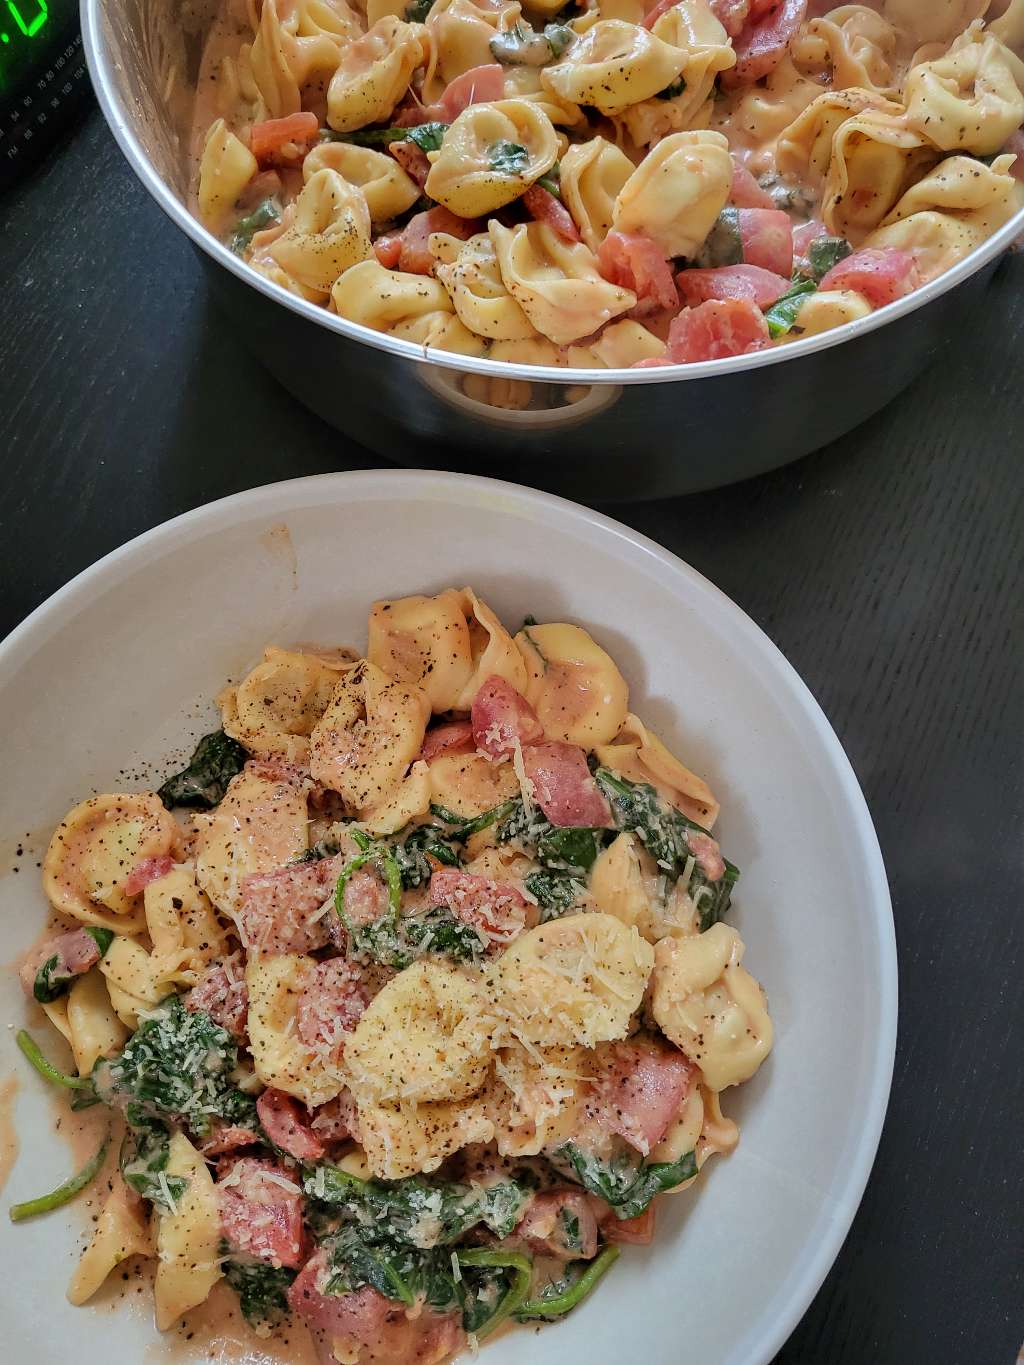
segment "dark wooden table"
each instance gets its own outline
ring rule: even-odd
[[[604,509],[673,549],[731,595],[777,642],[815,693],[848,750],[875,818],[891,881],[902,972],[899,1048],[889,1115],[867,1194],[837,1264],[778,1360],[781,1365],[1010,1365],[1024,1336],[1021,1258],[1024,879],[1022,875],[1022,645],[1024,256],[1005,261],[967,326],[927,374],[880,416],[818,455],[757,481],[683,500]],[[139,532],[212,499],[270,481],[378,463],[298,407],[266,374],[211,307],[191,250],[136,183],[95,111],[39,172],[0,203],[0,378],[4,467],[0,514],[3,633],[77,572]]]

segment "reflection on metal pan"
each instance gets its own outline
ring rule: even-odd
[[[459,410],[475,421],[526,434],[553,431],[582,424],[617,403],[624,391],[621,385],[596,386],[549,383],[493,375],[462,374],[454,370],[425,365],[416,371],[420,382],[444,403]]]

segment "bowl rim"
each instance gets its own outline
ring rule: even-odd
[[[104,0],[80,0],[81,28],[89,72],[102,112],[119,148],[140,181],[166,215],[180,228],[196,247],[246,285],[317,326],[401,359],[467,373],[562,385],[602,387],[668,383],[727,376],[798,359],[860,338],[934,301],[983,268],[1024,232],[1024,207],[974,251],[928,284],[862,318],[814,336],[748,355],[642,369],[589,369],[540,366],[461,355],[398,338],[342,318],[321,306],[302,299],[254,270],[214,237],[166,185],[137,138],[118,95],[104,29]]]
[[[135,565],[219,529],[267,516],[277,520],[293,509],[325,503],[325,490],[341,489],[346,503],[411,495],[428,502],[439,497],[470,508],[494,503],[547,517],[593,541],[616,540],[653,562],[660,578],[680,580],[712,601],[721,618],[730,622],[748,648],[766,662],[816,738],[832,779],[845,802],[863,857],[864,872],[871,889],[866,910],[873,922],[877,976],[874,982],[878,1025],[870,1066],[869,1099],[859,1118],[854,1158],[841,1173],[831,1199],[834,1212],[814,1250],[804,1259],[802,1271],[776,1305],[751,1365],[767,1365],[794,1330],[819,1289],[842,1247],[861,1200],[878,1148],[891,1089],[897,1033],[898,969],[895,931],[888,882],[879,843],[861,787],[841,743],[807,685],[771,639],[733,600],[679,557],[642,534],[598,512],[554,495],[496,479],[437,471],[388,468],[321,474],[261,486],[201,505],[160,524],[107,553],[52,594],[0,643],[0,684],[88,602],[132,573]]]

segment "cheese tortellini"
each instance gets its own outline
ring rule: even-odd
[[[534,326],[509,291],[502,278],[494,245],[488,233],[474,235],[464,243],[452,264],[438,265],[436,274],[448,291],[455,309],[465,326],[481,337],[497,340],[529,339],[535,335]]]
[[[383,152],[342,142],[324,142],[312,149],[305,157],[302,167],[304,180],[308,182],[319,170],[332,170],[362,193],[373,225],[387,223],[411,208],[418,200],[420,191],[414,180],[402,169],[393,157]]]
[[[243,880],[248,876],[270,871],[304,852],[308,843],[308,816],[305,792],[290,776],[262,772],[249,765],[230,782],[226,795],[212,815],[202,820],[196,839],[195,874],[199,886],[217,908],[231,917],[239,907]]]
[[[208,227],[215,228],[229,212],[257,170],[257,161],[249,149],[227,126],[223,119],[218,119],[209,127],[199,168],[198,205],[200,218]]]
[[[614,228],[624,232],[645,232],[667,256],[694,256],[716,221],[730,194],[733,170],[727,139],[719,133],[707,131],[678,133],[663,139],[645,158],[619,191],[613,210]]]
[[[584,143],[572,144],[560,161],[560,183],[563,200],[570,210],[586,245],[596,253],[613,225],[617,197],[634,173],[634,165],[621,149],[598,135]]]
[[[515,638],[528,671],[526,697],[538,715],[547,737],[593,749],[610,742],[620,731],[628,716],[628,686],[610,655],[582,628],[571,624],[554,623],[525,626]]]
[[[185,1182],[184,1191],[174,1210],[158,1214],[156,1235],[157,1265],[154,1286],[157,1328],[162,1331],[170,1327],[187,1311],[205,1301],[214,1285],[222,1276],[220,1209],[212,1176],[204,1159],[180,1131],[170,1137],[170,1148],[165,1173],[168,1178],[177,1177]]]
[[[713,827],[720,808],[718,801],[704,780],[692,772],[674,757],[660,739],[633,714],[627,714],[611,742],[595,745],[595,751],[602,764],[629,780],[651,784],[665,800],[706,829]]]
[[[372,256],[369,209],[361,190],[350,184],[335,171],[326,168],[314,173],[305,185],[296,202],[292,225],[269,247],[269,253],[283,270],[307,289],[325,297],[329,295],[335,282],[346,269]]]
[[[560,148],[554,126],[540,107],[527,101],[514,99],[471,105],[458,116],[445,133],[441,148],[429,171],[424,187],[426,194],[462,218],[473,218],[490,213],[515,200],[554,165]]]
[[[336,1097],[345,1086],[345,1076],[329,1066],[323,1054],[303,1042],[296,1029],[296,1017],[300,998],[315,964],[311,958],[298,954],[253,957],[247,963],[245,977],[248,996],[248,1033],[255,1072],[261,1083],[295,1097],[311,1108],[324,1104]]]
[[[399,326],[439,312],[453,312],[452,304],[443,286],[431,277],[386,268],[375,260],[367,260],[343,272],[331,291],[332,306],[338,315],[379,331],[390,332]]]
[[[992,36],[971,35],[975,40],[956,45],[945,57],[913,67],[906,82],[907,119],[909,124],[943,151],[967,151],[982,157],[999,151],[1024,120],[1024,95],[1018,82],[1024,77],[1024,63]]]
[[[83,1253],[67,1291],[67,1299],[75,1306],[82,1305],[95,1295],[116,1266],[131,1256],[153,1256],[154,1248],[150,1228],[139,1207],[135,1206],[125,1184],[118,1177],[99,1216],[89,1244]]]
[[[383,16],[363,35],[345,48],[327,89],[327,120],[331,128],[341,132],[357,129],[388,117],[408,88],[413,72],[423,61],[427,42],[423,25],[408,23],[394,16]]]
[[[687,53],[656,36],[643,26],[614,19],[601,19],[571,43],[562,61],[545,68],[542,74],[543,84],[560,97],[577,105],[593,106],[606,115],[614,115],[665,90],[678,80],[687,63]]]
[[[745,949],[739,934],[721,922],[698,936],[664,938],[656,945],[651,1001],[652,1014],[661,1029],[699,1068],[709,1089],[718,1091],[751,1078],[772,1048],[773,1030],[761,987],[740,964]]]
[[[309,735],[329,703],[339,680],[339,671],[313,654],[270,646],[266,649],[263,661],[250,671],[237,687],[227,690],[219,696],[224,730],[253,754],[279,756],[290,762],[303,762],[309,755]]]

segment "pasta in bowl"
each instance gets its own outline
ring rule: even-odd
[[[67,1202],[94,1180],[115,1133],[121,1153],[68,1293],[73,1304],[87,1303],[127,1256],[153,1258],[156,1326],[169,1331],[225,1281],[253,1333],[272,1338],[288,1317],[308,1327],[323,1365],[436,1365],[514,1321],[537,1326],[565,1317],[596,1288],[628,1243],[650,1244],[663,1195],[696,1197],[707,1158],[732,1151],[740,1137],[726,1093],[752,1077],[773,1049],[773,1021],[728,914],[739,873],[718,844],[718,798],[630,709],[629,688],[612,655],[580,624],[526,620],[513,630],[471,587],[374,602],[365,651],[277,644],[217,697],[222,723],[155,792],[101,794],[75,806],[54,832],[43,862],[43,887],[59,919],[21,964],[22,985],[70,1045],[76,1069],[62,1074],[27,1031],[18,1035],[24,1055],[79,1106],[106,1106],[111,1124],[98,1151],[71,1182],[10,1210],[16,1222]]]
[[[809,6],[801,0],[659,0],[599,0],[558,9],[511,0],[355,7],[342,0],[265,0],[247,7],[228,5],[208,36],[194,118],[194,209],[204,224],[263,277],[351,322],[443,352],[577,369],[649,368],[757,354],[868,316],[938,278],[1012,220],[1024,204],[1024,27],[1016,4],[946,6],[938,24],[923,4]],[[496,247],[483,308],[456,263],[461,244],[489,234]]]

